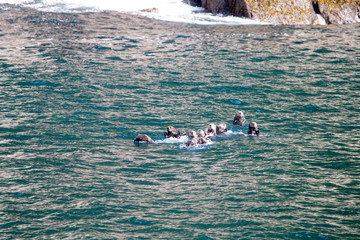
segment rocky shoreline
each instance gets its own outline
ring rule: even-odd
[[[360,22],[360,0],[184,0],[185,2],[194,6],[203,7],[206,11],[217,14],[231,15],[241,17],[245,17],[264,22],[275,24],[307,25],[330,24],[338,24],[355,23]]]

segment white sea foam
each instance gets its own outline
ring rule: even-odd
[[[182,136],[179,138],[170,137],[172,138],[166,138],[162,140],[156,140],[155,143],[162,144],[172,144],[181,143],[185,143],[189,140],[188,136]]]
[[[181,0],[131,0],[133,1],[125,0],[39,0],[0,0],[0,3],[4,3],[19,4],[37,9],[41,11],[56,12],[93,12],[107,10],[112,10],[122,12],[126,12],[143,15],[160,20],[178,22],[207,25],[215,25],[219,24],[228,25],[254,25],[265,24],[254,20],[230,16],[212,15],[213,14],[203,12],[204,9],[197,7],[193,7],[185,3]],[[144,12],[145,9],[157,9],[152,12]]]
[[[157,144],[179,144],[179,148],[181,149],[185,149],[194,150],[203,149],[210,145],[214,144],[214,141],[218,140],[222,138],[226,138],[228,137],[240,135],[245,136],[251,136],[249,135],[244,133],[240,130],[229,130],[226,132],[221,136],[214,136],[209,138],[213,139],[209,142],[204,144],[198,144],[190,146],[185,145],[189,140],[189,136],[182,136],[179,138],[167,138],[160,140],[155,140],[156,145]]]
[[[199,144],[188,146],[184,143],[185,144],[180,144],[180,149],[185,149],[185,148],[190,150],[194,150],[203,149],[210,145],[214,144],[213,143],[211,140],[210,142],[203,144]]]

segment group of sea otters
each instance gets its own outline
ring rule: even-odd
[[[222,123],[216,126],[216,125],[212,123],[208,125],[206,132],[200,129],[196,132],[191,130],[188,135],[184,130],[177,130],[172,126],[168,126],[164,134],[164,138],[179,138],[182,136],[188,136],[188,141],[185,146],[191,146],[201,144],[206,144],[211,142],[211,138],[218,136],[223,136],[227,131],[227,127],[225,123]],[[243,111],[237,111],[233,120],[234,125],[244,126],[246,121]],[[145,134],[140,134],[134,138],[134,142],[153,143],[155,142],[147,135]],[[260,133],[257,126],[257,122],[249,122],[248,133],[250,135],[258,136]]]

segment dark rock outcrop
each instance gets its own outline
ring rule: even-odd
[[[320,24],[325,21],[328,24],[335,24],[354,23],[359,21],[358,19],[360,15],[360,4],[359,0],[183,0],[186,2],[194,6],[202,6],[205,10],[216,14],[221,13],[227,15],[232,15],[240,17],[246,17],[265,22],[276,24]]]
[[[192,6],[201,6],[201,0],[184,0],[182,1]]]

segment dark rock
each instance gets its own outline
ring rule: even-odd
[[[201,0],[183,0],[183,2],[192,6],[197,6],[197,7],[201,6]]]
[[[192,5],[201,6],[207,11],[215,14],[219,13],[227,15],[231,15],[250,18],[264,22],[275,24],[299,24],[303,25],[312,24],[320,24],[324,21],[329,24],[334,24],[353,23],[358,22],[358,18],[360,15],[360,4],[358,0],[274,0],[189,0],[188,2]]]

